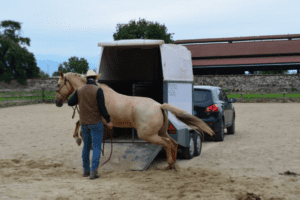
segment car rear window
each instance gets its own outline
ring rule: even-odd
[[[201,90],[197,89],[195,90],[194,91],[194,102],[197,103],[204,102],[212,100],[212,95],[210,90]]]

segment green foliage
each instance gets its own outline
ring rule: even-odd
[[[68,59],[68,62],[64,62],[58,65],[58,71],[56,71],[51,75],[54,76],[60,76],[59,71],[61,71],[64,73],[70,72],[81,73],[85,74],[89,68],[89,65],[86,59],[82,58],[78,59],[80,58],[74,56]]]
[[[49,74],[45,72],[42,70],[40,70],[39,74],[39,78],[49,78]]]
[[[296,88],[291,88],[291,92],[298,91]]]
[[[147,21],[144,19],[139,19],[139,21],[132,20],[127,24],[117,24],[116,31],[117,32],[113,34],[114,40],[129,39],[160,39],[165,41],[165,43],[173,43],[172,37],[173,33],[167,33],[167,29],[165,25],[162,25],[157,22],[153,23],[154,22]]]
[[[286,70],[270,70],[266,71],[259,71],[259,74],[284,74],[288,71]]]
[[[8,20],[9,21],[1,21],[0,28],[4,28],[3,32],[0,31],[0,81],[8,83],[13,79],[17,79],[18,82],[23,85],[26,85],[26,79],[29,78],[38,77],[39,72],[40,70],[37,66],[36,60],[33,54],[29,52],[26,47],[22,47],[21,45],[25,45],[30,46],[30,39],[26,38],[20,37],[21,26],[19,22],[12,21]],[[20,31],[17,34],[16,31]]]

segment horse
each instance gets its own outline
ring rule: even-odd
[[[202,131],[212,136],[215,135],[213,131],[205,122],[183,110],[180,109],[167,103],[161,104],[148,97],[130,96],[117,93],[111,88],[105,84],[97,83],[98,87],[102,88],[104,95],[105,105],[109,114],[114,127],[123,128],[134,128],[137,132],[137,137],[150,143],[162,146],[166,150],[167,164],[169,165],[166,169],[176,169],[175,165],[177,158],[177,153],[178,143],[167,134],[168,126],[168,118],[166,110],[171,112],[179,120],[186,124],[193,129],[199,134]],[[69,72],[65,74],[59,71],[60,75],[58,82],[55,98],[56,107],[62,107],[64,102],[68,99],[68,96],[78,89],[86,85],[86,77],[80,74]],[[79,124],[77,124],[77,132],[76,129],[73,136],[78,142],[78,128]],[[106,120],[102,119],[104,125],[107,124]]]

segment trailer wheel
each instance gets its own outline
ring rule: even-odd
[[[182,150],[183,158],[185,159],[189,159],[193,158],[195,149],[195,145],[194,138],[192,134],[190,134],[190,136],[189,147],[183,147]]]
[[[195,146],[194,150],[195,148],[194,152],[194,156],[199,156],[201,154],[202,146],[202,141],[201,136],[197,133],[195,133],[194,136],[194,148]]]

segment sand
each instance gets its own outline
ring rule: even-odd
[[[72,109],[65,104],[61,109],[52,104],[42,104],[4,108],[0,109],[0,199],[55,199],[59,200],[68,199],[178,199],[237,199],[241,200],[264,199],[272,200],[285,199],[300,200],[300,176],[278,174],[288,171],[300,174],[300,104],[290,103],[235,103],[236,115],[236,135],[225,135],[224,142],[205,141],[203,147],[201,155],[190,160],[178,160],[180,171],[165,171],[160,169],[167,166],[164,154],[159,154],[147,171],[128,171],[130,164],[121,162],[121,155],[127,147],[115,144],[113,155],[106,167],[112,170],[99,170],[101,178],[94,180],[82,177],[81,150],[83,146],[78,147],[72,136],[78,116],[71,120]],[[110,144],[105,144],[105,156],[101,158],[101,163],[107,159],[110,153]]]

